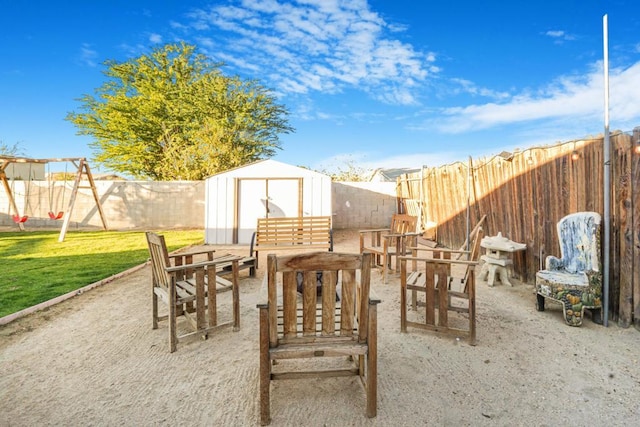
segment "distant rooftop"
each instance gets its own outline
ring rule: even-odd
[[[397,178],[401,175],[411,173],[419,172],[421,168],[389,168],[385,169],[381,168],[377,168],[372,174],[370,180],[372,182],[395,182]]]

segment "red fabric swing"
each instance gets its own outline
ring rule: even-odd
[[[52,211],[49,211],[48,214],[49,218],[53,220],[58,220],[62,218],[64,214],[64,212],[63,211],[59,211],[57,214]]]
[[[25,215],[24,216],[16,215],[18,214],[12,216],[13,220],[16,223],[25,223],[28,219],[29,217]]]
[[[16,213],[12,217],[14,223],[19,224],[25,223],[29,217],[28,215],[20,215],[16,206]],[[28,204],[28,202],[31,186],[30,182],[26,187],[25,200],[25,211]],[[28,182],[32,179],[32,174],[31,172],[33,164],[29,163]],[[16,177],[14,177],[11,184],[11,193],[13,193],[14,185]]]
[[[52,176],[49,166],[48,176],[49,182],[49,199],[50,209],[51,209],[48,213],[49,218],[53,220],[57,220],[61,219],[64,215],[64,211],[60,211],[56,214],[53,210],[52,203],[54,188]],[[64,198],[66,191],[67,169],[67,165],[65,162],[64,183],[62,197],[62,203],[64,206]]]

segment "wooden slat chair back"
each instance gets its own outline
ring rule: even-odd
[[[371,294],[370,283],[371,254],[351,254],[327,252],[316,252],[280,256],[268,254],[268,269],[263,286],[263,294],[258,305],[260,322],[260,408],[261,424],[270,424],[270,384],[271,380],[359,375],[365,388],[367,417],[375,417],[377,402],[377,305],[380,301]],[[330,370],[295,371],[283,360],[345,356],[344,366]],[[278,368],[276,373],[273,365],[279,359]]]
[[[444,248],[412,247],[412,254],[413,258],[424,257],[447,260],[454,259],[464,259],[468,261],[479,262],[481,248],[480,244],[484,235],[482,227],[478,227],[472,237],[472,241],[469,250],[452,250]],[[460,292],[465,295],[463,299],[468,299],[468,279],[471,273],[472,265],[467,265],[464,269],[464,274],[456,274],[455,270],[449,277],[448,289]],[[417,290],[412,291],[412,309],[417,310]],[[412,261],[411,268],[412,273],[416,271],[416,261]],[[411,282],[411,276],[408,280]]]
[[[399,257],[401,265],[401,289],[400,302],[401,310],[400,314],[401,332],[407,332],[408,326],[424,329],[446,334],[467,338],[471,346],[476,344],[476,324],[475,270],[478,261],[408,257]],[[452,289],[451,285],[455,278],[455,272],[460,270],[464,270],[467,277],[461,290]],[[409,303],[407,294],[410,290],[413,295],[418,294],[419,301],[413,300],[412,304],[411,319],[408,314]],[[463,317],[458,315],[450,317],[450,312],[463,313]],[[410,270],[407,266],[414,266]],[[424,312],[420,313],[421,308]]]
[[[148,231],[146,237],[150,254],[152,275],[152,329],[157,329],[160,320],[168,320],[170,352],[176,351],[178,342],[198,337],[206,339],[209,333],[222,327],[231,326],[237,331],[240,326],[238,276],[238,262],[242,257],[226,255],[215,259],[213,251],[194,252],[174,255],[168,254],[164,236]],[[218,323],[217,302],[217,293],[232,291],[232,320],[222,323]],[[189,332],[178,334],[178,316],[185,317]],[[168,315],[159,316],[159,301],[167,305]],[[227,268],[231,266],[231,280],[220,277],[221,273],[229,274]],[[200,262],[193,262],[194,256],[204,256],[207,260]]]
[[[417,231],[418,217],[405,214],[394,214],[389,228],[381,229],[360,230],[360,253],[369,252],[373,254],[372,261],[376,266],[381,266],[383,278],[383,283],[387,283],[387,279],[388,271],[393,269],[398,270],[398,266],[397,256],[410,254],[410,248],[417,245],[417,237],[421,234]],[[395,264],[392,259],[396,257]]]

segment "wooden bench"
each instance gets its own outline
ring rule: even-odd
[[[313,250],[326,249],[331,252],[333,251],[333,240],[330,216],[310,216],[306,217],[282,217],[258,218],[256,230],[252,236],[250,250],[250,257],[255,258],[255,268],[258,268],[258,256],[260,251],[290,250],[309,249]]]

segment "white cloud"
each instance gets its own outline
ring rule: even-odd
[[[153,33],[149,35],[149,41],[154,44],[161,44],[163,39],[162,36],[156,33]]]
[[[564,76],[559,78],[552,84],[537,93],[523,93],[512,96],[507,102],[497,103],[476,104],[463,107],[446,108],[440,111],[441,117],[424,123],[423,128],[435,128],[442,133],[457,133],[542,120],[568,120],[577,122],[588,120],[602,121],[604,97],[604,82],[601,62],[595,65],[589,73],[583,76]],[[640,117],[640,105],[637,101],[638,90],[629,90],[629,88],[640,88],[640,62],[626,69],[621,68],[610,70],[609,74],[610,100],[610,114],[612,122],[615,120],[622,125]]]
[[[544,34],[554,39],[554,43],[559,44],[561,44],[565,41],[571,41],[576,40],[576,36],[569,34],[562,30],[551,30],[544,33]]]
[[[275,0],[243,0],[232,5],[213,6],[208,9],[198,9],[188,15],[190,22],[173,24],[174,28],[189,27],[205,38],[214,40],[216,48],[208,51],[208,55],[234,65],[242,72],[253,75],[261,69],[260,80],[269,75],[274,81],[267,83],[284,93],[335,92],[352,87],[366,92],[385,102],[395,104],[417,104],[417,84],[440,69],[434,66],[437,57],[431,52],[419,52],[411,45],[391,37],[402,29],[387,23],[376,13],[371,11],[366,0],[349,1],[339,0],[301,0],[295,3],[282,2]],[[243,57],[242,61],[229,61],[233,57]]]
[[[98,57],[97,51],[91,48],[91,44],[84,43],[80,49],[80,60],[86,65],[92,67],[96,67],[97,65],[96,60]]]

